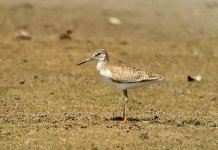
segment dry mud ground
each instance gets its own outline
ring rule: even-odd
[[[157,0],[153,1],[133,0],[129,1],[119,0],[104,1],[96,0],[92,1],[84,0],[73,1],[67,0],[63,1],[59,0],[50,1],[0,0],[0,143],[0,149],[143,149],[218,149],[218,77],[218,1],[206,0]],[[111,61],[125,63],[142,68],[146,70],[165,74],[171,79],[167,82],[137,89],[129,90],[129,123],[125,125],[121,121],[124,101],[122,91],[110,87],[101,82],[95,70],[95,62],[78,67],[74,64],[89,56],[98,48],[103,48],[108,51]],[[31,40],[16,39],[16,35],[22,30],[28,31],[33,36]],[[58,36],[67,29],[74,30],[71,40],[60,40]],[[123,25],[111,25],[107,19],[111,16],[118,17],[123,21]],[[187,82],[187,75],[199,75],[203,78],[201,82]]]

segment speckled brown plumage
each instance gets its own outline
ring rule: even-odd
[[[166,77],[162,75],[160,75],[153,73],[144,71],[138,68],[133,67],[123,64],[109,63],[109,62],[103,65],[102,64],[102,69],[109,69],[112,74],[112,75],[111,79],[116,82],[123,82],[127,83],[138,82],[143,82],[157,80],[162,80],[166,79]]]

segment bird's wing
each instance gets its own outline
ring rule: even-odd
[[[137,82],[144,82],[156,80],[162,80],[167,79],[162,75],[160,75],[149,72],[146,72],[140,69],[126,65],[122,64],[108,64],[108,66],[107,66],[112,74],[111,79],[116,82],[130,83]]]

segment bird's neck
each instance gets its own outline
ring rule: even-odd
[[[110,60],[106,61],[100,61],[98,62],[96,67],[97,71],[98,71],[102,70],[109,61]]]
[[[104,58],[104,62],[109,62],[109,57],[107,53],[106,52],[106,57]]]
[[[104,68],[104,67],[108,62],[109,64],[109,58],[107,54],[106,53],[106,57],[103,59],[99,60],[96,67],[97,71],[99,71]]]

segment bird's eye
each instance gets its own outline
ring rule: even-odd
[[[101,53],[97,53],[96,56],[99,56],[100,54]]]

